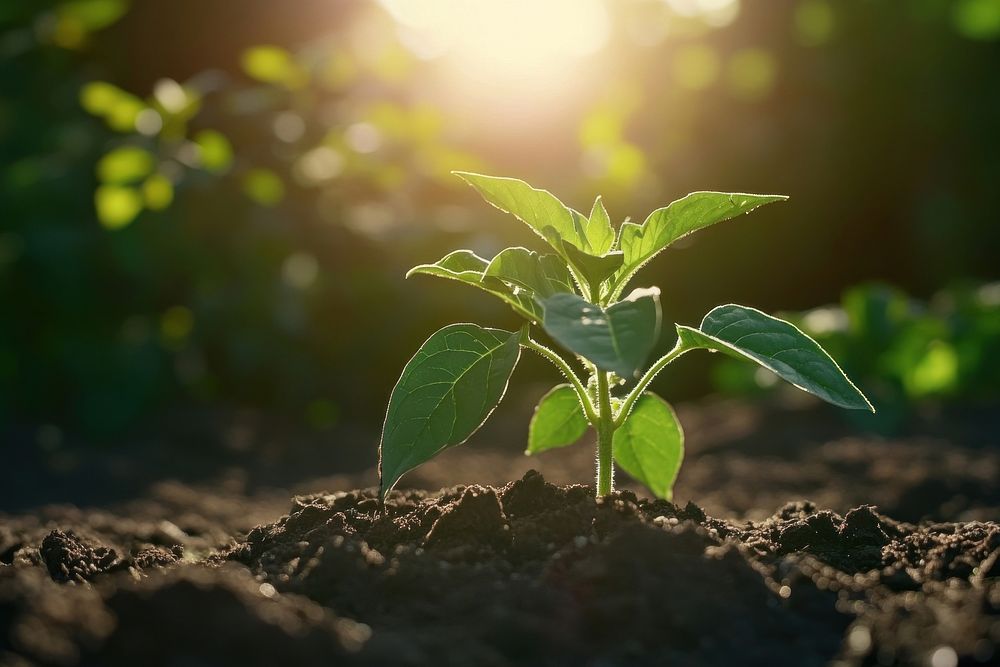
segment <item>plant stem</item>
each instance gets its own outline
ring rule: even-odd
[[[610,391],[607,373],[597,370],[598,401],[598,417],[596,425],[597,437],[597,497],[605,497],[612,493],[614,486],[614,477],[612,444],[615,427],[610,400]]]
[[[578,396],[588,421],[592,424],[597,424],[599,418],[584,386],[567,362],[553,351],[531,339],[527,339],[527,342],[521,342],[522,347],[534,351],[554,364],[571,383]]]
[[[675,347],[658,360],[648,369],[625,399],[614,421],[615,429],[620,426],[628,416],[635,402],[642,394],[659,372],[667,365],[690,349],[683,346],[679,339]]]

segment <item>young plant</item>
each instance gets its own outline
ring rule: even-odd
[[[669,499],[683,456],[683,432],[671,405],[646,389],[664,367],[691,349],[718,351],[759,364],[796,386],[842,408],[874,410],[866,398],[817,343],[791,324],[749,307],[730,304],[711,309],[697,328],[678,324],[676,346],[638,375],[660,334],[659,289],[641,287],[621,296],[639,269],[678,239],[694,231],[750,211],[764,204],[787,200],[785,196],[697,191],[651,213],[641,225],[626,221],[616,233],[599,196],[588,217],[564,205],[555,196],[519,180],[456,172],[479,192],[488,203],[520,219],[548,242],[554,252],[543,254],[520,247],[505,249],[488,261],[467,250],[454,251],[435,263],[417,266],[407,273],[442,277],[470,284],[503,300],[527,321],[517,332],[483,327],[473,324],[451,324],[433,334],[406,365],[390,397],[380,447],[380,498],[384,498],[403,474],[446,449],[463,443],[482,425],[501,400],[523,347],[549,360],[567,379],[542,397],[529,426],[527,454],[572,445],[592,426],[597,434],[597,496],[606,496],[613,491],[613,461],[658,496]],[[566,359],[532,338],[532,326],[539,326],[579,360],[588,377],[584,382]]]

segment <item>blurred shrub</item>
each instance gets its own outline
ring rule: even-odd
[[[372,358],[367,350],[386,347],[411,324],[384,325],[384,311],[413,312],[397,293],[403,262],[371,241],[402,228],[416,239],[433,228],[387,209],[419,210],[415,203],[436,191],[451,168],[478,168],[481,162],[449,146],[439,111],[385,96],[382,64],[365,69],[342,50],[321,42],[296,53],[274,46],[250,47],[242,57],[243,73],[202,72],[183,82],[164,77],[138,95],[108,81],[83,79],[93,69],[84,56],[92,32],[112,22],[111,3],[81,1],[40,4],[0,19],[0,49],[18,46],[0,65],[4,96],[0,105],[0,198],[4,203],[4,225],[0,233],[0,289],[7,325],[0,332],[0,433],[10,424],[57,424],[87,441],[106,442],[121,437],[143,417],[184,402],[264,408],[315,428],[329,428],[345,413],[365,420],[381,409],[381,377],[394,373],[399,360]],[[71,44],[31,28],[57,17],[79,19],[88,33]],[[417,314],[412,327],[427,329]]]
[[[899,289],[883,284],[860,285],[845,292],[840,305],[819,308],[788,316],[792,321],[822,344],[870,396],[878,411],[875,415],[850,415],[863,425],[876,431],[891,432],[899,427],[915,408],[927,402],[968,402],[980,404],[1000,397],[1000,282],[976,286],[958,286],[939,292],[927,303],[912,299]],[[715,363],[714,374],[717,389],[729,393],[754,394],[769,390],[776,385],[773,378],[733,359],[724,358]]]
[[[352,95],[355,88],[369,86],[384,75],[380,64],[369,70],[343,67],[342,63],[355,61],[340,51],[321,43],[294,54],[276,45],[255,46],[244,51],[240,62],[249,82],[206,72],[182,84],[168,77],[158,80],[149,96],[144,99],[104,81],[91,81],[81,88],[80,101],[86,111],[104,120],[111,130],[122,133],[128,143],[111,148],[97,164],[96,214],[105,227],[116,229],[132,222],[144,208],[156,211],[167,209],[174,200],[174,191],[205,174],[220,177],[231,173],[249,199],[266,208],[280,203],[294,186],[302,197],[310,190],[327,218],[339,215],[330,205],[345,191],[366,191],[375,196],[427,181],[453,187],[449,174],[456,166],[475,167],[480,161],[447,145],[442,114],[426,105],[406,106],[383,99]],[[212,127],[205,127],[202,118],[232,129],[239,141]]]
[[[369,0],[297,3],[294,11],[273,2],[41,0],[0,3],[0,273],[0,425],[52,423],[97,442],[120,437],[143,418],[179,404],[257,407],[321,429],[347,417],[375,424],[400,364],[429,330],[455,316],[505,326],[509,312],[447,286],[429,291],[402,283],[402,271],[460,244],[483,254],[534,239],[502,215],[462,207],[475,199],[447,175],[452,168],[524,176],[580,206],[602,192],[617,223],[698,188],[789,192],[793,203],[773,220],[734,225],[718,242],[701,236],[698,254],[679,248],[649,276],[652,283],[678,286],[663,293],[669,319],[691,322],[709,303],[730,299],[767,306],[822,303],[846,284],[877,276],[923,294],[957,276],[996,280],[994,188],[999,174],[996,0],[926,0],[902,4],[847,0],[777,0],[766,9],[739,0],[650,0],[606,4],[615,14],[605,51],[570,75],[578,95],[540,89],[530,96],[481,76],[489,103],[443,85],[434,60]],[[920,356],[911,373],[889,370],[887,396],[960,396],[969,382],[963,347],[943,334],[898,345],[897,357]],[[676,394],[694,398],[705,386],[679,381]]]
[[[1000,0],[958,0],[952,4],[952,15],[954,26],[960,34],[971,39],[982,40],[995,39],[1000,36]]]

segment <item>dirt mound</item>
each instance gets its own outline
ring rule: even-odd
[[[372,490],[297,497],[289,513],[202,559],[185,554],[180,544],[116,546],[81,537],[87,526],[63,526],[33,543],[13,525],[5,527],[0,574],[0,664],[182,664],[515,665],[743,665],[996,664],[1000,601],[1000,525],[980,522],[913,525],[892,520],[865,505],[842,516],[806,502],[788,504],[764,521],[739,523],[708,517],[700,507],[641,499],[626,490],[598,503],[588,487],[551,485],[535,472],[503,487],[459,486],[436,493],[393,492],[383,512]]]

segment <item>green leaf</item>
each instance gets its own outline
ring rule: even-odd
[[[124,0],[71,0],[60,3],[56,8],[57,17],[62,21],[71,22],[72,26],[81,28],[86,31],[91,32],[99,30],[113,24],[126,14],[129,8],[129,3]]]
[[[215,130],[206,129],[199,132],[194,138],[194,143],[198,148],[200,160],[200,166],[207,171],[214,173],[221,173],[226,171],[230,166],[233,160],[233,148],[226,136]]]
[[[542,299],[557,293],[574,291],[572,279],[562,259],[554,254],[541,255],[522,247],[504,249],[491,261],[484,271],[484,275],[496,278],[528,291]]]
[[[283,200],[286,192],[284,183],[279,175],[270,169],[262,168],[256,168],[248,171],[243,178],[243,185],[244,193],[253,201],[263,206],[275,206]]]
[[[416,273],[423,273],[461,280],[465,280],[471,278],[480,279],[489,262],[468,250],[462,249],[451,252],[436,263],[420,265],[413,268],[406,274],[407,278]]]
[[[117,229],[125,227],[134,220],[143,209],[144,204],[142,194],[134,188],[125,186],[111,185],[102,185],[97,188],[94,195],[96,213],[99,221],[106,229]]]
[[[97,164],[97,173],[99,178],[103,183],[115,185],[122,185],[136,182],[149,176],[154,171],[155,163],[154,156],[148,151],[139,147],[125,146],[113,150],[104,155]]]
[[[590,245],[586,237],[585,220],[581,214],[567,207],[557,198],[548,191],[534,188],[519,179],[488,176],[473,173],[457,171],[453,172],[475,188],[486,201],[502,211],[512,214],[530,227],[561,253],[562,249],[552,234],[546,232],[545,227],[551,227],[559,239],[569,241],[581,248],[589,249]]]
[[[283,85],[291,89],[302,88],[308,81],[308,75],[289,52],[281,47],[269,45],[263,45],[250,48],[243,52],[241,61],[244,71],[251,77],[262,82]]]
[[[752,308],[731,304],[717,307],[707,314],[698,329],[680,325],[676,326],[681,344],[686,349],[702,348],[719,351],[754,361],[763,366],[797,387],[835,405],[850,409],[874,410],[869,401],[844,373],[832,358],[811,338],[791,324]]]
[[[613,454],[618,465],[630,475],[648,487],[657,497],[670,500],[672,496],[672,489],[682,462],[684,453],[684,437],[682,428],[671,406],[665,401],[650,391],[641,396],[623,424],[615,432],[613,438]]]
[[[122,97],[132,97],[129,93],[109,83],[102,81],[93,81],[85,84],[81,87],[80,99],[82,107],[89,113],[100,116],[110,113]]]
[[[519,358],[521,333],[485,328],[472,324],[452,324],[434,333],[406,365],[391,395],[379,450],[380,495],[383,499],[402,475],[446,449],[463,443],[482,425],[503,397],[510,377]]]
[[[137,97],[109,83],[101,81],[95,81],[85,84],[81,90],[80,100],[84,109],[94,115],[104,118],[109,127],[120,132],[132,132],[136,130],[135,122],[140,113],[147,109],[147,105]]]
[[[161,174],[157,173],[150,176],[142,185],[142,192],[146,208],[155,211],[166,209],[172,203],[174,196],[174,191],[173,184],[168,178]]]
[[[598,196],[593,205],[586,227],[586,234],[592,252],[597,255],[603,255],[611,250],[614,246],[616,235],[609,216],[604,206],[602,197]]]
[[[751,211],[762,205],[788,199],[782,195],[760,195],[736,193],[704,192],[695,192],[651,213],[641,225],[629,222],[621,225],[619,247],[624,253],[624,264],[615,277],[613,285],[619,291],[644,264],[681,237],[697,230]]]
[[[425,274],[459,281],[479,288],[499,298],[510,305],[516,312],[532,322],[542,322],[542,310],[530,293],[515,293],[509,286],[499,279],[483,275],[490,263],[468,250],[463,249],[450,253],[436,263],[419,265],[407,272],[406,277],[416,274]]]
[[[571,351],[589,360],[602,370],[614,372],[624,378],[632,377],[645,362],[659,335],[660,311],[657,288],[636,289],[625,299],[605,309],[590,303],[575,294],[557,294],[544,300],[544,312],[543,327],[555,340]]]
[[[586,281],[593,291],[595,290],[613,275],[623,265],[624,255],[621,251],[614,251],[601,256],[594,256],[580,250],[572,244],[567,242],[563,246],[566,256],[581,277]],[[592,298],[598,299],[599,294],[591,294]]]
[[[567,446],[575,443],[583,436],[589,426],[581,405],[580,400],[572,386],[568,384],[560,384],[553,388],[539,401],[529,426],[528,447],[524,454],[535,454],[551,449]]]

